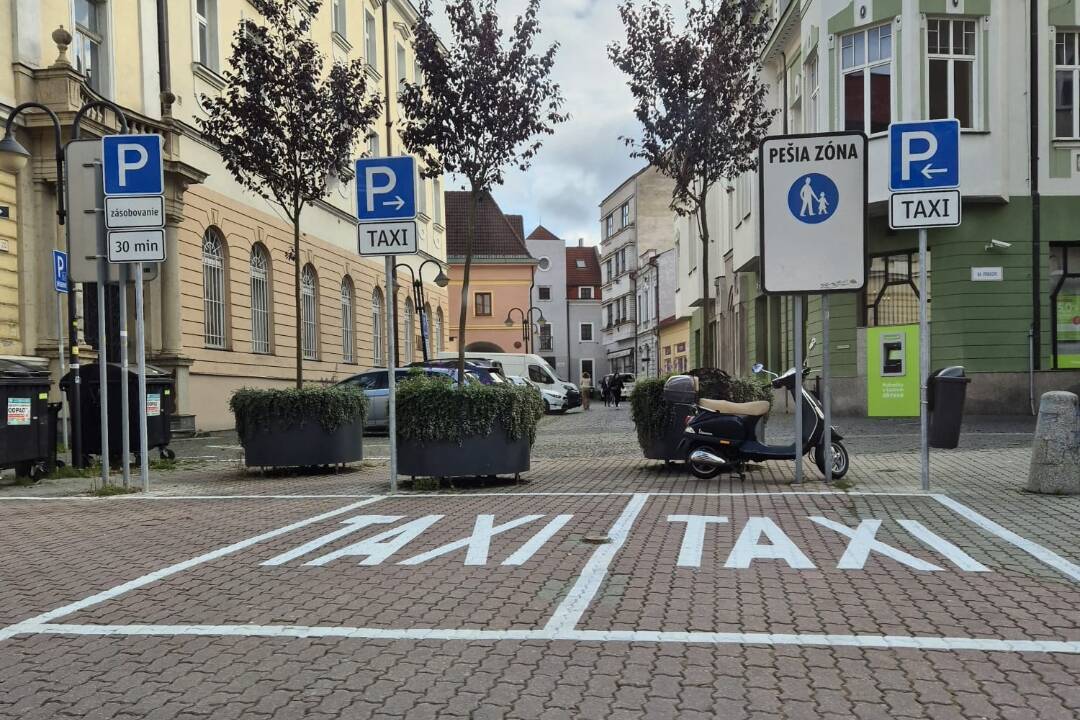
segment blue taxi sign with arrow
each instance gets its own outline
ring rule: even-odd
[[[959,121],[955,119],[892,123],[889,127],[890,161],[890,190],[895,191],[931,190],[959,187],[959,146],[960,130]]]
[[[410,156],[364,158],[356,161],[357,216],[360,223],[412,219],[416,217],[416,170],[415,159]]]

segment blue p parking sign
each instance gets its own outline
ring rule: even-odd
[[[53,250],[54,286],[55,291],[59,293],[68,293],[68,257],[66,252],[58,250]]]
[[[156,135],[110,135],[102,138],[102,157],[105,194],[109,196],[128,195],[158,195],[164,192],[162,146],[162,136]]]

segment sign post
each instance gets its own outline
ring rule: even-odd
[[[961,202],[959,160],[960,125],[957,119],[940,120],[892,123],[889,128],[890,165],[889,185],[892,192],[889,204],[890,227],[894,229],[918,228],[919,260],[919,319],[920,427],[920,480],[923,491],[930,489],[927,391],[930,361],[930,339],[928,319],[927,272],[927,227],[955,227],[961,223]]]
[[[388,424],[390,464],[389,474],[390,492],[397,493],[396,394],[396,332],[394,307],[396,303],[395,290],[395,256],[418,253],[418,237],[415,218],[416,214],[415,160],[410,155],[397,157],[365,158],[356,161],[358,236],[358,251],[361,256],[370,257],[384,256],[387,294],[385,306],[385,324],[387,328]]]
[[[840,132],[809,135],[774,136],[764,139],[759,148],[759,193],[761,288],[765,294],[794,295],[795,312],[795,442],[796,452],[795,483],[803,480],[803,309],[806,294],[822,294],[824,321],[828,323],[828,293],[862,290],[866,279],[866,216],[868,200],[866,135],[859,133]],[[824,453],[827,479],[831,479],[831,407],[828,399],[830,360],[826,325],[822,375],[825,391],[826,422],[820,451]]]
[[[53,250],[54,288],[56,292],[57,306],[57,329],[59,372],[62,379],[66,373],[64,334],[63,307],[64,299],[69,290],[68,265],[68,256],[65,251]],[[61,435],[64,446],[72,453],[71,465],[75,468],[74,451],[69,443],[68,416],[68,403],[63,402],[63,397],[60,417]]]
[[[143,264],[165,262],[164,213],[163,138],[159,135],[115,135],[102,137],[105,224],[107,229],[107,256],[109,264],[120,264],[121,417],[124,485],[129,483],[130,438],[127,318],[126,294],[129,277],[128,265],[135,263],[136,346],[138,389],[138,410],[140,473],[142,491],[149,491]]]

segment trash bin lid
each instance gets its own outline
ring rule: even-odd
[[[0,379],[43,379],[48,380],[49,376],[48,370],[38,369],[16,361],[8,359],[0,358]]]
[[[81,371],[84,383],[88,378],[91,382],[96,382],[99,375],[99,367],[98,363],[91,363],[82,366]],[[171,379],[171,374],[163,369],[150,365],[146,365],[146,377],[149,379],[157,379],[166,378]],[[107,364],[107,377],[111,380],[118,380],[121,374],[122,370],[120,363],[112,362]],[[129,363],[128,370],[129,375],[137,375],[137,366]]]
[[[962,366],[950,366],[939,370],[934,373],[935,376],[941,378],[961,378],[965,377],[965,368]]]

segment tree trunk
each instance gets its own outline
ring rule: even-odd
[[[698,217],[702,249],[702,269],[703,313],[702,346],[701,352],[702,366],[708,368],[715,367],[715,350],[711,335],[711,328],[713,312],[713,304],[710,299],[710,289],[711,275],[709,267],[709,228],[707,218],[707,198],[708,190],[706,186],[698,201]]]
[[[459,385],[464,385],[465,367],[466,325],[469,296],[469,288],[472,258],[472,252],[476,227],[477,210],[479,202],[479,195],[475,188],[471,189],[467,221],[465,258],[460,299],[460,308],[458,332],[458,360],[457,365]]]
[[[303,321],[301,287],[300,225],[300,210],[296,210],[293,223],[294,298],[295,308],[296,372],[296,387],[300,390],[303,386],[303,362],[304,358],[303,347]]]

